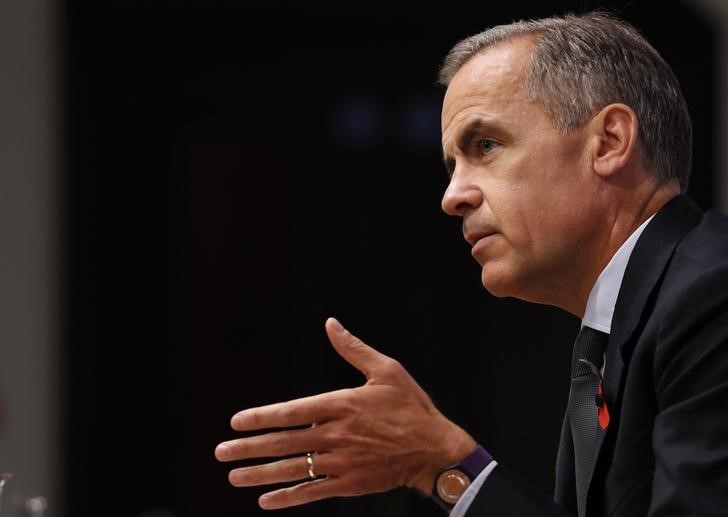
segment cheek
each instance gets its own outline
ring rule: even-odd
[[[572,153],[557,142],[544,141],[537,146],[529,146],[530,152],[511,155],[509,162],[501,171],[506,173],[498,191],[493,193],[493,202],[497,204],[503,231],[508,242],[520,261],[537,268],[546,267],[560,257],[574,252],[574,243],[579,241],[579,233],[584,231],[586,213],[583,209],[585,200],[590,198],[583,190],[584,179],[578,172],[577,160]]]
[[[568,235],[571,231],[567,221],[579,219],[571,214],[575,204],[568,199],[564,199],[551,189],[545,186],[540,188],[531,188],[522,192],[518,198],[514,199],[509,207],[510,222],[509,229],[509,239],[525,260],[538,261],[558,253],[568,243]]]
[[[538,200],[533,200],[525,196],[512,197],[504,204],[502,212],[502,230],[508,245],[522,259],[526,259],[534,254],[537,237],[544,232],[542,228],[544,221],[539,208],[535,204]]]
[[[496,222],[510,245],[522,255],[536,256],[548,250],[561,241],[564,221],[573,218],[572,212],[577,209],[573,193],[574,184],[569,179],[573,166],[569,169],[566,164],[556,156],[533,153],[514,155],[499,169],[497,177],[482,186],[488,204]]]

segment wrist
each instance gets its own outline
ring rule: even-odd
[[[461,431],[458,442],[453,446],[447,457],[447,461],[440,465],[440,469],[445,465],[449,465],[458,463],[475,451],[479,444],[469,435],[463,431]]]
[[[441,446],[430,450],[426,453],[429,458],[419,471],[417,476],[409,486],[418,490],[427,496],[431,496],[437,476],[446,467],[452,465],[457,464],[473,452],[478,446],[477,442],[468,434],[458,426],[455,426],[456,432],[450,431],[445,439],[438,440]]]

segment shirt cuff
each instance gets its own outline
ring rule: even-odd
[[[497,462],[494,460],[489,463],[470,485],[463,494],[458,502],[454,507],[450,513],[450,517],[463,517],[480,489],[492,471],[497,466]]]

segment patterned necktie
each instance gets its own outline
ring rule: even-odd
[[[574,347],[572,359],[572,376],[568,404],[568,413],[574,445],[575,473],[578,515],[584,517],[587,490],[594,459],[596,437],[598,422],[598,408],[595,401],[597,395],[600,378],[593,370],[599,370],[603,363],[604,352],[609,334],[584,326],[577,337]]]

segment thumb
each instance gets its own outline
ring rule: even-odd
[[[364,374],[369,379],[378,366],[389,358],[371,347],[345,329],[337,319],[331,317],[326,320],[325,327],[328,337],[334,348],[341,357]]]

